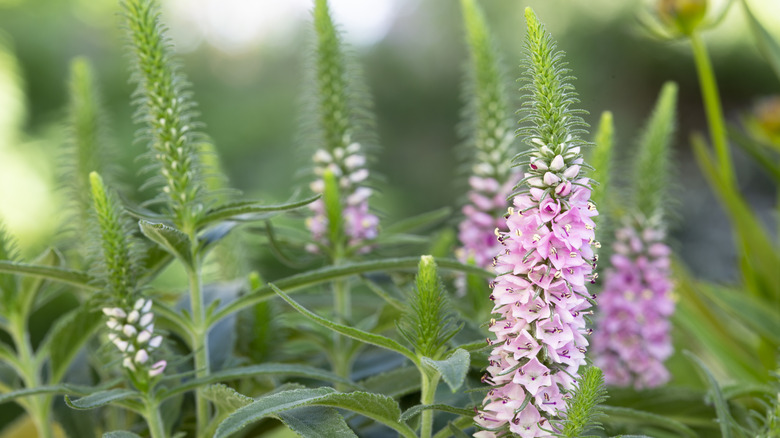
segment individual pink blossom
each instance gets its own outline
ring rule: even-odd
[[[670,274],[669,247],[663,243],[664,233],[648,220],[639,220],[636,226],[625,226],[616,231],[616,240],[613,246],[615,253],[611,256],[612,267],[606,271],[603,291],[600,295],[600,312],[594,337],[594,363],[603,370],[606,384],[616,386],[632,386],[637,389],[656,387],[667,382],[670,376],[663,363],[672,353],[669,318],[674,310]]]
[[[372,193],[371,189],[364,185],[370,173],[365,166],[367,161],[358,143],[353,143],[345,148],[336,148],[332,153],[321,149],[314,154],[315,172],[318,176],[323,175],[326,169],[332,171],[338,181],[340,190],[344,231],[348,239],[349,246],[360,246],[358,252],[365,253],[371,251],[371,246],[362,244],[377,237],[379,221],[378,217],[370,212],[368,200]],[[306,225],[312,235],[313,240],[323,245],[329,245],[328,232],[328,220],[323,199],[319,199],[309,205],[314,215],[307,220]],[[322,194],[324,190],[324,183],[322,179],[318,179],[311,184],[312,191]],[[312,253],[319,252],[319,247],[313,244],[306,247]]]
[[[579,174],[582,162],[578,147],[568,147],[564,144],[553,148],[544,146],[532,155],[530,169],[526,177],[529,190],[514,197],[513,204],[500,224],[498,233],[499,255],[491,259],[498,277],[491,283],[494,319],[490,321],[489,328],[495,337],[487,340],[493,347],[483,381],[492,385],[475,420],[483,430],[473,436],[481,438],[496,438],[512,434],[522,437],[546,437],[556,430],[553,421],[565,418],[566,399],[570,398],[580,366],[585,364],[585,352],[588,345],[585,315],[591,313],[587,283],[594,281],[595,256],[590,246],[600,247],[595,240],[593,216],[599,213],[590,201],[590,181]]]

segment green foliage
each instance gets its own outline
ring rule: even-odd
[[[450,308],[442,282],[438,274],[438,268],[433,256],[422,256],[418,268],[415,287],[408,296],[408,309],[399,323],[398,328],[401,333],[414,347],[417,354],[436,360],[444,353],[446,342],[454,336],[461,328],[454,323],[454,316]]]
[[[668,187],[671,174],[671,144],[676,123],[677,84],[668,81],[663,87],[652,114],[645,127],[639,142],[639,153],[634,163],[632,174],[634,183],[631,198],[636,201],[634,211],[639,211],[647,218],[664,215],[664,208],[668,203]]]
[[[470,365],[470,355],[465,349],[457,349],[447,358],[443,360],[434,360],[427,357],[422,357],[422,363],[434,369],[439,373],[450,388],[454,392],[462,386]]]
[[[61,178],[66,183],[68,197],[76,220],[73,226],[79,239],[86,237],[91,207],[89,176],[91,172],[102,172],[106,175],[107,136],[105,132],[105,118],[91,65],[86,58],[75,58],[71,64],[71,74],[68,86],[69,91],[68,122],[69,139],[66,151],[65,171]]]
[[[154,223],[143,220],[139,220],[139,225],[141,232],[151,240],[179,259],[193,270],[195,265],[195,260],[193,260],[192,243],[187,235],[181,231],[173,227],[160,223]]]
[[[131,226],[125,217],[119,204],[112,193],[105,187],[101,178],[97,173],[91,172],[90,176],[93,210],[97,225],[92,234],[99,237],[99,253],[96,258],[98,262],[93,270],[93,275],[109,296],[113,299],[130,301],[136,291],[137,257],[132,239]]]
[[[599,420],[602,415],[599,405],[606,400],[606,390],[604,387],[604,377],[602,372],[599,368],[592,366],[588,366],[581,374],[576,385],[577,387],[572,398],[566,401],[566,418],[564,421],[562,435],[568,438],[576,438],[583,437],[585,432],[595,427],[599,427]]]
[[[585,112],[571,107],[579,101],[573,87],[570,82],[573,78],[568,75],[570,70],[565,67],[564,52],[557,50],[557,44],[530,8],[526,8],[525,15],[527,22],[527,36],[525,42],[526,60],[524,64],[525,69],[521,81],[525,84],[522,88],[525,101],[521,110],[525,115],[521,122],[525,125],[518,131],[529,140],[537,139],[552,150],[552,154],[562,154],[568,149],[588,145],[578,136],[586,133],[585,129],[587,125],[581,116]],[[536,149],[540,144],[528,144]]]
[[[67,394],[65,397],[65,401],[67,405],[73,409],[84,410],[94,409],[115,402],[139,397],[141,394],[136,391],[125,389],[118,389],[113,389],[100,391],[87,395],[76,400],[72,400]]]
[[[2,309],[5,313],[7,306],[10,306],[12,300],[17,291],[18,286],[17,279],[14,274],[0,272],[0,303],[3,307]],[[1,222],[0,223],[0,260],[13,263],[17,261],[18,257],[18,253],[16,248],[16,244]]]
[[[239,431],[248,425],[264,417],[277,415],[289,410],[306,406],[329,406],[349,410],[380,422],[396,430],[404,437],[415,437],[414,432],[407,426],[397,421],[401,414],[397,403],[388,397],[376,394],[361,392],[355,392],[347,394],[338,393],[329,387],[310,389],[300,389],[280,392],[261,397],[251,404],[236,411],[218,426],[215,438],[227,437]],[[332,436],[343,436],[337,434]]]
[[[759,50],[778,78],[780,80],[780,45],[764,27],[758,20],[750,9],[746,0],[741,0],[742,5],[750,28]]]
[[[514,138],[511,119],[506,97],[505,81],[499,58],[483,14],[475,0],[461,0],[470,55],[469,78],[467,84],[468,96],[467,118],[466,122],[470,136],[468,142],[476,147],[474,172],[480,176],[491,177],[500,183],[507,182],[511,171],[510,163],[514,152],[511,148]]]
[[[186,81],[171,57],[171,49],[160,21],[159,4],[154,0],[127,0],[122,2],[126,25],[128,29],[135,58],[133,81],[137,83],[137,121],[145,126],[140,132],[140,137],[149,141],[150,152],[160,174],[150,179],[149,183],[162,185],[163,196],[175,224],[187,233],[192,233],[199,218],[204,212],[203,198],[206,191],[200,154],[198,146],[203,140],[197,130],[200,126],[196,120]]]
[[[337,410],[329,407],[314,406],[312,407],[303,407],[294,409],[277,414],[278,418],[290,429],[303,438],[326,438],[335,437],[358,438]]]

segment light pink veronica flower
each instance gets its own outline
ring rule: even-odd
[[[630,225],[616,230],[615,254],[611,256],[612,268],[606,271],[603,291],[600,295],[600,314],[594,336],[594,364],[602,369],[607,385],[624,386],[633,386],[637,389],[656,387],[667,382],[670,376],[663,363],[672,353],[669,318],[674,310],[670,274],[669,247],[663,243],[664,233],[647,220],[638,220],[636,226]]]
[[[472,260],[479,267],[486,268],[490,266],[493,258],[502,248],[496,237],[496,229],[505,229],[505,222],[501,217],[510,203],[507,200],[519,178],[515,174],[502,184],[492,177],[488,176],[473,176],[469,178],[470,189],[468,196],[470,202],[463,207],[462,212],[465,218],[459,225],[459,239],[463,246],[457,252],[457,257],[463,264]]]
[[[364,185],[370,173],[366,167],[366,159],[361,147],[358,143],[353,143],[345,148],[336,148],[332,153],[321,149],[316,152],[313,157],[315,164],[315,174],[321,176],[327,168],[332,171],[338,182],[341,196],[342,214],[344,221],[344,231],[348,237],[348,246],[356,246],[377,237],[379,221],[378,217],[370,212],[368,200],[372,193],[372,189]],[[312,234],[313,240],[323,245],[328,245],[328,221],[323,198],[319,199],[308,206],[315,214],[306,221],[307,227]],[[322,179],[316,179],[310,186],[313,192],[322,194],[324,190],[324,183]],[[306,247],[311,252],[316,253],[320,250],[317,245],[311,244]],[[371,246],[362,246],[358,252],[365,253],[371,251]]]
[[[553,154],[550,148],[544,147],[532,156],[530,170],[526,177],[531,189],[526,193],[515,196],[499,232],[500,254],[492,260],[498,277],[491,284],[495,318],[488,324],[496,339],[487,339],[493,348],[483,381],[492,385],[475,420],[482,430],[474,436],[482,438],[494,438],[514,434],[523,437],[547,437],[555,428],[551,422],[565,417],[565,400],[569,398],[580,366],[585,364],[585,349],[588,345],[585,315],[591,313],[586,281],[594,281],[595,256],[590,246],[600,247],[595,240],[593,216],[599,213],[590,201],[590,180],[579,176],[582,160],[576,147],[563,148],[562,154]],[[529,401],[520,409],[526,397]]]

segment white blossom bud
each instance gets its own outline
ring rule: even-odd
[[[344,162],[347,168],[353,169],[364,166],[366,162],[366,159],[363,155],[354,154],[347,157]]]
[[[140,315],[138,311],[139,310],[133,310],[128,314],[127,321],[129,323],[134,323],[139,319]]]
[[[149,340],[149,345],[150,347],[157,348],[161,345],[162,341],[162,336],[159,336],[159,335]]]
[[[559,182],[561,181],[560,177],[550,172],[546,172],[544,176],[544,183],[549,186],[551,186],[555,185]]]
[[[141,349],[135,354],[134,358],[134,362],[139,364],[143,364],[147,362],[149,358],[149,356],[146,350]]]
[[[123,365],[124,367],[129,369],[132,371],[136,371],[136,369],[131,359],[132,358],[126,357],[123,361]]]
[[[565,164],[563,157],[560,155],[556,155],[555,157],[550,164],[550,170],[557,172],[563,168]]]
[[[137,343],[140,344],[144,344],[150,340],[152,333],[146,330],[144,330],[138,335],[137,339]]]
[[[152,323],[154,315],[151,313],[145,313],[140,319],[139,324],[141,327],[145,327]]]
[[[573,165],[568,168],[564,171],[563,176],[569,179],[573,179],[574,178],[579,174],[580,170],[580,166],[578,165]]]
[[[152,366],[149,371],[149,375],[150,377],[154,377],[159,375],[162,374],[166,367],[167,363],[167,362],[163,360],[161,360],[152,365]]]
[[[134,325],[127,324],[123,326],[122,331],[127,337],[132,337],[136,335],[137,334],[137,330]]]

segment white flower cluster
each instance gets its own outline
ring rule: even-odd
[[[123,353],[123,366],[135,373],[145,369],[150,377],[158,376],[163,372],[167,364],[165,360],[158,361],[150,366],[148,364],[152,352],[162,344],[162,335],[154,336],[154,315],[151,311],[152,305],[151,300],[141,298],[136,301],[133,307],[129,312],[119,307],[107,308],[102,309],[103,313],[110,318],[106,323],[111,332],[108,336],[110,341]]]

